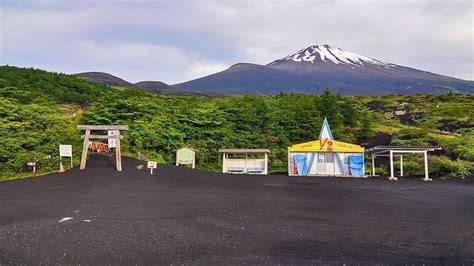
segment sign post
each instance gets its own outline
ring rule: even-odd
[[[183,147],[177,150],[176,151],[176,166],[185,165],[191,165],[194,170],[195,167],[195,158],[196,150],[193,149],[189,147]]]
[[[116,132],[113,130],[109,130],[108,133],[108,147],[111,148],[115,148],[117,147],[116,142]]]
[[[35,157],[33,161],[34,162],[28,162],[27,165],[33,167],[33,176],[35,176],[36,172],[36,166],[38,161],[39,160]]]
[[[61,164],[62,162],[62,157],[70,157],[70,164],[71,170],[73,167],[72,149],[72,145],[59,145],[60,161]]]
[[[157,162],[148,162],[147,168],[151,169],[150,170],[150,174],[153,175],[153,169],[156,169],[157,167]]]

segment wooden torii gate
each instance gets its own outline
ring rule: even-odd
[[[81,138],[84,138],[83,148],[80,166],[81,170],[85,169],[89,144],[89,139],[103,139],[116,138],[116,167],[117,171],[122,171],[121,158],[120,141],[123,137],[120,133],[121,130],[128,130],[128,125],[77,125],[77,130],[85,130],[85,135],[82,135]],[[92,130],[99,131],[105,131],[103,130],[112,131],[112,129],[115,133],[114,136],[102,135],[92,135],[91,132]]]

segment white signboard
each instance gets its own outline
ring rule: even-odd
[[[116,136],[115,133],[115,131],[111,130],[108,131],[108,136],[112,137],[115,136]]]
[[[72,157],[72,145],[59,145],[60,156],[63,157]]]
[[[111,148],[116,148],[116,139],[113,139],[109,138],[108,141],[108,147]]]
[[[153,169],[156,169],[157,167],[157,162],[148,162],[148,163],[147,167],[150,168],[150,174],[154,175],[153,174]]]

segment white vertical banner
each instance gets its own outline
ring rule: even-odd
[[[116,139],[114,138],[108,138],[108,147],[111,148],[116,148]]]

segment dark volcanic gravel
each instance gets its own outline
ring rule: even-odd
[[[416,179],[402,179],[396,183],[382,179],[363,179],[311,177],[289,177],[282,175],[256,176],[230,175],[160,165],[153,177],[145,170],[137,170],[136,166],[143,163],[126,157],[123,162],[124,171],[120,173],[114,171],[111,157],[95,156],[90,159],[86,171],[75,169],[66,173],[0,183],[0,263],[51,264],[55,263],[170,264],[247,264],[391,263],[404,264],[409,263],[474,264],[474,181],[437,181],[426,183]],[[73,218],[59,223],[65,217]]]

